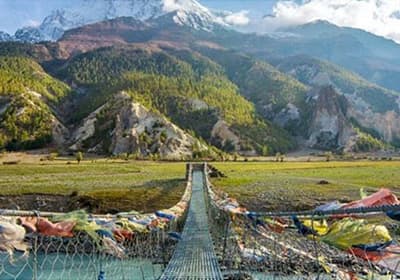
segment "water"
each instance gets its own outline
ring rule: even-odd
[[[10,262],[8,257],[4,254],[0,254],[0,280],[76,280],[97,280],[101,267],[105,273],[106,279],[118,280],[145,279],[158,279],[162,273],[162,265],[153,265],[150,261],[141,259],[134,259],[120,260],[112,257],[108,257],[101,259],[92,255],[93,256],[75,254],[71,255],[67,255],[62,253],[55,253],[51,254],[40,254],[36,257],[37,261],[35,262],[35,256],[24,257],[16,254],[14,262]]]

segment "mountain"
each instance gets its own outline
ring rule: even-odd
[[[236,85],[225,76],[223,68],[208,58],[189,50],[182,50],[173,48],[163,49],[148,46],[130,46],[102,48],[76,56],[63,65],[51,70],[57,77],[86,91],[86,96],[79,95],[73,102],[78,105],[73,109],[75,118],[70,121],[76,122],[101,105],[112,95],[121,91],[126,91],[148,109],[158,111],[172,120],[175,124],[223,150],[255,152],[261,151],[264,146],[269,147],[271,151],[286,150],[294,146],[289,135],[272,125],[256,118],[254,106],[240,95]],[[260,130],[255,136],[245,133],[246,129]],[[269,134],[268,139],[265,134]]]
[[[218,42],[223,45],[228,46],[237,50],[246,50],[247,53],[267,61],[271,61],[277,58],[281,58],[299,55],[305,55],[329,61],[345,68],[358,74],[367,80],[389,89],[400,91],[400,86],[398,82],[400,75],[400,45],[391,40],[381,37],[375,35],[359,29],[340,27],[325,21],[316,21],[306,24],[292,27],[279,30],[279,36],[272,34],[259,35],[251,34],[239,35],[233,32],[224,32],[219,34]]]
[[[60,148],[68,150],[82,150],[108,154],[137,153],[141,156],[182,157],[201,155],[214,155],[222,151],[231,153],[238,152],[245,155],[270,154],[289,151],[299,147],[310,147],[327,150],[372,151],[388,147],[389,143],[397,145],[398,133],[396,124],[398,116],[397,93],[368,82],[359,76],[325,61],[305,56],[265,55],[267,51],[275,50],[284,53],[285,49],[279,49],[282,38],[276,39],[264,35],[244,34],[229,29],[217,28],[211,32],[177,24],[174,20],[175,13],[169,13],[143,22],[131,17],[124,17],[91,24],[69,30],[56,42],[44,42],[36,44],[9,42],[0,44],[0,55],[28,59],[40,63],[47,75],[69,87],[70,91],[55,103],[44,100],[50,111],[66,129]],[[269,45],[277,49],[261,49],[262,45]],[[248,47],[239,50],[232,50],[240,45]],[[365,111],[369,117],[364,121]]]
[[[12,39],[12,36],[7,33],[0,31],[0,42],[9,41],[13,40]]]
[[[179,159],[191,157],[194,151],[201,154],[214,155],[209,147],[173,124],[160,113],[151,112],[145,107],[134,101],[133,96],[123,92],[110,93],[110,98],[81,122],[72,124],[65,121],[65,114],[71,113],[66,108],[65,103],[76,94],[70,87],[47,74],[39,64],[29,58],[0,56],[0,148],[10,150],[32,149],[51,146],[55,148],[66,149],[73,151],[86,149],[92,152],[117,154],[124,153],[136,153],[138,156],[156,154],[165,159]]]
[[[211,31],[218,25],[223,26],[229,26],[224,22],[224,18],[214,13],[194,0],[177,0],[173,1],[163,0],[82,0],[80,5],[76,5],[69,8],[56,10],[46,17],[38,27],[28,27],[18,30],[15,35],[15,40],[26,42],[55,41],[59,39],[65,31],[89,24],[120,17],[132,17],[137,20],[144,21],[157,18],[164,15],[171,13],[174,22],[179,25],[191,27],[196,30]]]
[[[188,148],[194,154],[211,155],[216,153],[210,145],[227,152],[237,151],[244,154],[263,154],[288,151],[296,146],[289,134],[275,125],[258,117],[253,104],[246,100],[241,96],[237,87],[224,73],[224,69],[209,58],[189,49],[172,47],[166,42],[160,44],[116,43],[110,47],[103,47],[69,56],[62,60],[47,57],[62,51],[54,51],[55,46],[63,46],[63,40],[56,44],[45,44],[29,45],[17,43],[3,43],[0,47],[0,54],[29,56],[42,62],[47,72],[70,85],[71,93],[54,106],[49,106],[67,129],[66,137],[60,148],[71,150],[81,149],[101,153],[137,153],[139,148],[141,156],[147,156],[156,153],[165,158],[171,156],[188,157]],[[159,140],[161,134],[167,134],[167,146],[162,146]],[[121,27],[119,21],[126,22],[126,18],[115,20],[114,26]],[[179,136],[168,139],[170,134]],[[139,141],[137,145],[132,145],[132,141]],[[147,143],[147,148],[143,148],[143,141]],[[147,135],[142,135],[144,127]],[[121,106],[114,107],[124,100]],[[77,33],[82,34],[80,29]]]
[[[220,45],[237,51],[244,52],[250,55],[268,62],[281,58],[300,55],[306,55],[320,59],[326,60],[343,67],[358,74],[367,80],[371,82],[392,90],[400,91],[400,86],[398,82],[400,75],[400,45],[391,40],[375,35],[359,29],[337,26],[326,21],[322,21],[318,20],[307,24],[281,29],[276,32],[267,34],[243,33],[237,32],[233,30],[221,29],[207,38]]]
[[[400,46],[391,40],[383,38],[359,29],[336,26],[326,21],[319,20],[306,24],[284,28],[274,33],[262,35],[254,34],[245,34],[233,31],[227,19],[230,13],[216,12],[212,11],[194,0],[93,0],[82,0],[66,8],[53,11],[38,27],[26,27],[18,30],[13,37],[0,33],[0,40],[15,40],[25,42],[55,41],[61,38],[66,31],[91,24],[119,17],[132,17],[138,21],[146,21],[150,25],[154,24],[159,27],[164,23],[190,28],[195,31],[203,31],[210,34],[203,36],[225,47],[250,54],[264,60],[269,61],[278,57],[284,57],[298,55],[306,55],[330,61],[358,74],[369,81],[389,89],[400,91],[400,86],[398,82],[400,75]]]
[[[400,137],[400,130],[397,125],[400,120],[400,94],[396,92],[383,88],[375,84],[369,82],[358,75],[328,62],[305,56],[298,56],[294,57],[290,57],[274,62],[278,69],[294,77],[300,81],[310,86],[319,86],[330,85],[334,86],[335,90],[344,95],[350,104],[351,109],[347,114],[352,118],[349,122],[357,121],[355,125],[361,129],[368,128],[368,132],[376,137],[384,140],[388,142],[397,142]]]
[[[360,29],[345,27],[339,27],[327,21],[318,20],[306,24],[279,30],[282,32],[289,33],[303,38],[314,39],[319,39],[324,38],[328,39],[338,37],[346,37],[355,39],[365,48],[365,52],[373,56],[381,57],[387,59],[392,59],[397,62],[400,62],[400,57],[399,59],[400,51],[399,44],[389,39],[379,36],[373,34]]]
[[[325,51],[321,51],[319,55],[315,55],[312,50],[307,54],[329,60],[346,68],[356,72],[368,80],[390,89],[399,91],[400,87],[396,81],[400,76],[400,45],[391,40],[357,29],[336,26],[327,22],[319,21],[288,29],[286,31],[300,36],[305,45],[311,44],[317,41],[323,42]]]

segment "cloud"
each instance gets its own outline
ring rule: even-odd
[[[241,26],[248,25],[250,21],[250,18],[248,17],[249,11],[245,10],[240,11],[235,13],[232,13],[224,17],[224,22],[226,22],[228,24],[236,26]]]
[[[181,9],[182,7],[182,5],[175,0],[164,0],[163,3],[163,10],[166,12],[170,12]]]
[[[279,0],[274,6],[271,15],[265,17],[262,21],[257,23],[264,31],[269,31],[276,28],[286,26],[307,23],[319,19],[326,20],[340,26],[345,26],[362,29],[378,35],[393,39],[400,43],[400,0],[304,0],[300,1],[290,0]]]
[[[24,21],[26,22],[22,25],[32,27],[36,27],[40,26],[41,22],[37,20],[29,19],[31,20]]]

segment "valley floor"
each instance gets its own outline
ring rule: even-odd
[[[24,209],[36,209],[42,211],[69,211],[79,208],[87,208],[90,212],[102,213],[137,210],[147,213],[160,209],[167,208],[178,202],[183,193],[185,185],[185,163],[162,163],[139,161],[128,161],[117,159],[92,158],[83,160],[79,165],[74,158],[58,158],[52,161],[43,160],[43,155],[8,154],[0,158],[0,182],[0,208]],[[6,164],[12,162],[18,162],[18,164]]]
[[[244,163],[240,162],[218,163],[214,165],[228,177],[224,178],[213,179],[212,183],[217,187],[228,193],[232,197],[236,198],[247,208],[254,211],[293,210],[306,210],[329,201],[336,200],[347,202],[360,198],[360,189],[364,188],[364,192],[371,193],[382,187],[389,188],[398,195],[400,194],[400,161],[393,160],[389,161],[364,161],[314,162],[250,162]]]
[[[175,162],[127,161],[119,159],[85,158],[79,165],[73,157],[58,157],[53,160],[47,160],[44,154],[7,153],[0,156],[0,208],[48,211],[69,211],[79,208],[87,208],[90,212],[102,213],[137,210],[143,212],[150,212],[172,206],[181,198],[185,184],[185,162]],[[337,199],[343,202],[359,199],[361,187],[369,194],[383,186],[389,188],[400,195],[400,161],[395,159],[383,161],[360,160],[356,161],[337,161],[325,162],[323,157],[310,158],[288,158],[283,162],[274,162],[272,157],[266,162],[259,161],[217,162],[211,163],[225,174],[226,178],[211,179],[213,184],[241,202],[247,209],[260,211],[279,210],[298,210],[309,209],[325,202]]]

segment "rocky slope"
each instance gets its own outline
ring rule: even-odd
[[[346,98],[345,98],[337,93],[332,86],[322,86],[311,91],[308,97],[309,106],[313,108],[309,126],[309,136],[307,140],[307,145],[317,149],[324,149],[335,150],[339,148],[345,148],[346,150],[350,150],[355,141],[356,134],[352,125],[348,120],[347,115],[348,106]]]
[[[396,142],[400,137],[398,126],[398,122],[400,117],[400,96],[397,92],[391,91],[371,83],[357,75],[328,62],[305,56],[296,56],[277,61],[275,63],[278,69],[289,74],[302,82],[311,86],[321,86],[332,85],[338,93],[342,94],[346,99],[348,109],[347,113],[350,119],[356,120],[355,125],[362,129],[367,130],[376,137],[380,138],[387,142]],[[347,123],[352,123],[348,119]]]
[[[109,101],[83,120],[82,125],[74,131],[72,141],[71,150],[86,150],[99,153],[114,154],[118,155],[123,153],[134,154],[141,156],[157,155],[163,159],[192,159],[194,151],[207,151],[208,147],[173,124],[160,114],[150,112],[147,108],[136,102],[124,91],[113,96]]]

